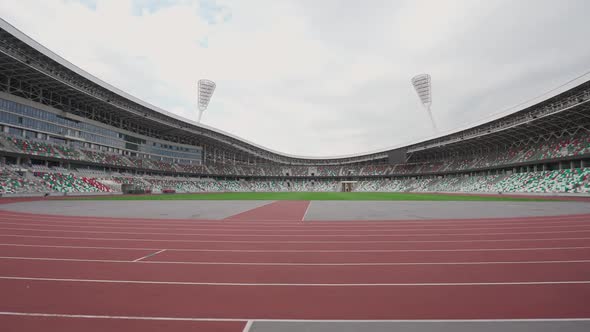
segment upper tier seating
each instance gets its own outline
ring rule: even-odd
[[[176,166],[178,167],[180,172],[190,173],[197,174],[203,174],[207,172],[205,167],[204,165],[196,164],[180,164]]]
[[[390,173],[391,171],[391,166],[389,165],[369,165],[361,168],[359,172],[360,175],[386,175]]]
[[[43,156],[56,158],[60,158],[61,156],[58,149],[54,145],[44,142],[24,139],[13,137],[12,142],[16,148],[24,153],[33,155],[38,156]]]
[[[117,166],[124,167],[129,167],[133,165],[127,158],[123,156],[118,154],[114,154],[92,150],[81,150],[86,160],[96,163],[100,164]]]
[[[259,176],[311,176],[328,177],[369,176],[426,174],[467,170],[487,169],[495,166],[536,161],[549,160],[566,156],[579,156],[590,154],[590,134],[585,131],[580,131],[572,136],[553,138],[548,141],[531,142],[502,149],[484,150],[463,155],[455,155],[426,162],[413,162],[411,158],[408,163],[395,165],[369,164],[302,166],[274,165],[270,164],[262,165],[222,162],[217,158],[216,162],[209,158],[204,166],[180,164],[152,159],[144,159],[111,152],[77,148],[73,146],[57,144],[46,140],[28,139],[0,134],[0,150],[30,155],[32,159],[37,156],[71,160],[78,164],[83,161],[98,164],[106,168],[113,167],[135,168],[144,171],[156,171],[167,172],[169,176],[178,173],[209,174],[216,175]]]

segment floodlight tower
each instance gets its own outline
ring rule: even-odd
[[[431,75],[427,74],[420,74],[415,76],[410,80],[421,102],[428,114],[432,125],[435,132],[438,132],[431,110],[432,98]]]
[[[198,121],[200,123],[203,112],[207,109],[208,105],[216,87],[216,83],[210,80],[204,79],[198,80],[198,106],[199,110]]]

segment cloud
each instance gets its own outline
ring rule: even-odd
[[[590,6],[586,0],[470,1],[302,0],[282,1],[190,0],[166,1],[108,0],[61,1],[23,0],[0,2],[1,16],[35,39],[77,65],[106,81],[146,101],[183,116],[196,119],[196,83],[201,77],[217,81],[217,88],[203,122],[275,150],[302,155],[336,155],[373,150],[432,136],[432,129],[408,80],[417,73],[428,72],[433,76],[433,111],[442,130],[451,130],[482,119],[550,89],[588,70],[590,44],[584,42],[590,23],[585,16]]]

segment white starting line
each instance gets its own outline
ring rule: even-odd
[[[40,317],[74,318],[93,319],[108,319],[131,320],[150,320],[173,321],[217,322],[250,322],[249,327],[255,322],[298,322],[321,323],[412,323],[417,322],[434,323],[457,322],[553,322],[589,322],[590,318],[558,318],[536,319],[427,319],[405,320],[344,320],[292,319],[243,318],[213,318],[191,317],[172,317],[150,316],[125,316],[103,315],[81,314],[48,313],[28,312],[20,312],[0,311],[0,316],[17,316]]]
[[[214,286],[249,286],[272,287],[414,287],[449,286],[453,287],[462,286],[501,286],[524,285],[568,285],[577,284],[579,285],[590,284],[590,280],[568,281],[559,281],[505,282],[482,282],[468,283],[462,282],[454,283],[450,282],[438,283],[229,283],[207,282],[160,281],[138,280],[125,280],[91,279],[61,278],[27,277],[5,276],[0,276],[0,280],[48,281],[53,282],[93,283],[116,284],[141,284],[164,285]]]

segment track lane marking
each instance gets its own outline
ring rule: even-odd
[[[67,228],[110,229],[128,229],[135,230],[139,229],[146,230],[169,230],[172,228],[178,231],[215,231],[219,232],[230,231],[238,231],[242,234],[249,234],[242,231],[276,232],[284,234],[285,231],[291,232],[316,232],[320,233],[324,232],[328,233],[339,232],[382,232],[386,231],[390,232],[409,231],[455,231],[478,230],[500,230],[523,229],[541,229],[564,228],[590,227],[590,224],[586,223],[582,225],[539,225],[534,223],[529,225],[521,226],[482,227],[450,228],[399,228],[377,229],[330,229],[326,228],[322,229],[318,229],[298,227],[293,229],[282,229],[282,230],[255,228],[248,227],[244,228],[190,228],[165,226],[159,227],[110,226],[80,225],[32,224],[29,223],[25,224],[18,222],[4,222],[0,221],[0,225],[13,225],[33,227],[37,226],[58,228],[62,227]]]
[[[507,235],[549,234],[574,233],[590,233],[590,229],[576,230],[548,231],[514,232],[478,233],[425,233],[406,234],[402,233],[394,234],[330,234],[326,235],[322,234],[255,234],[237,233],[233,234],[217,233],[206,234],[200,233],[168,233],[146,232],[131,232],[109,231],[81,230],[62,230],[12,227],[0,227],[0,230],[17,231],[49,232],[72,233],[116,234],[133,235],[154,235],[183,236],[220,237],[282,237],[320,237],[412,237],[423,237],[470,236],[484,236]]]
[[[590,318],[542,318],[520,319],[426,319],[404,320],[328,320],[306,319],[279,319],[257,318],[211,318],[189,317],[170,317],[148,316],[120,316],[102,315],[80,314],[49,313],[29,312],[20,312],[0,311],[0,315],[7,316],[21,316],[44,317],[71,318],[102,319],[139,320],[188,321],[226,322],[246,322],[250,321],[257,322],[299,322],[322,323],[377,323],[381,322],[402,323],[425,322],[437,323],[452,322],[551,322],[590,321]]]
[[[415,231],[459,231],[492,230],[543,229],[566,228],[566,229],[590,227],[590,224],[578,225],[543,225],[533,224],[525,226],[478,227],[454,228],[398,228],[376,229],[321,229],[305,228],[299,227],[295,229],[269,229],[253,228],[249,227],[245,228],[190,228],[165,226],[159,227],[144,227],[122,226],[105,226],[83,225],[66,225],[44,224],[25,224],[18,222],[0,222],[0,225],[19,226],[35,227],[66,228],[74,228],[89,229],[88,232],[93,231],[93,229],[122,230],[128,229],[133,230],[141,229],[142,230],[170,230],[171,228],[177,231],[214,232],[237,231],[241,234],[250,234],[243,231],[262,232],[273,232],[278,233],[270,235],[279,235],[288,232],[301,232],[303,236],[306,233],[320,233],[373,232],[380,234],[384,232]]]
[[[421,225],[446,225],[451,226],[478,223],[479,224],[493,224],[510,222],[514,224],[536,222],[546,223],[553,222],[582,222],[586,223],[590,221],[590,215],[585,217],[569,218],[565,216],[546,217],[540,216],[526,219],[506,218],[500,218],[492,220],[474,219],[447,219],[439,220],[435,219],[405,220],[397,219],[375,220],[311,220],[316,222],[313,227],[335,225],[352,227],[383,226],[390,226],[395,225],[406,226],[418,224]],[[59,222],[66,223],[86,223],[90,222],[103,224],[106,223],[111,225],[156,224],[161,224],[167,222],[176,226],[182,225],[217,226],[237,226],[242,224],[236,221],[226,220],[182,219],[178,220],[170,219],[119,219],[119,221],[108,219],[91,219],[81,216],[66,216],[55,215],[53,219],[37,215],[25,216],[4,216],[0,215],[0,220],[9,221],[13,220],[28,221],[33,220],[50,223]],[[264,226],[274,226],[276,221],[286,221],[278,219],[261,221],[253,220],[247,220],[249,225]],[[301,224],[295,223],[291,224],[285,224],[281,227],[301,227]]]
[[[558,238],[536,238],[528,239],[524,238],[508,239],[480,239],[458,240],[394,240],[356,241],[267,241],[228,240],[194,240],[188,239],[184,240],[176,239],[160,239],[138,238],[110,238],[76,237],[45,236],[37,235],[5,234],[0,234],[0,237],[34,238],[55,239],[85,240],[108,241],[120,241],[153,242],[168,242],[191,243],[241,243],[258,244],[262,243],[271,244],[283,244],[287,243],[294,244],[347,244],[363,244],[386,243],[463,243],[486,242],[508,242],[512,241],[517,242],[536,241],[560,241],[583,240],[590,240],[590,237]]]
[[[245,325],[242,331],[243,332],[250,332],[251,329],[254,321],[252,320],[248,320]]]
[[[312,205],[312,201],[308,201],[308,203],[306,207],[305,211],[301,219],[301,222],[307,221],[305,219],[311,205]]]
[[[135,260],[132,261],[135,262],[139,262],[144,260],[145,259],[152,257],[161,253],[165,251],[166,251],[166,249],[162,249],[157,251],[146,255],[139,258]]]
[[[562,260],[540,261],[476,261],[454,262],[379,262],[365,263],[361,262],[339,263],[302,263],[280,262],[223,262],[189,261],[148,261],[144,260],[135,262],[127,260],[84,259],[66,258],[36,257],[0,256],[0,259],[11,260],[51,261],[82,262],[117,263],[149,264],[186,265],[233,265],[256,266],[405,266],[428,265],[501,265],[534,264],[565,264],[590,263],[590,259],[586,260]]]
[[[93,249],[116,250],[129,250],[133,251],[134,250],[138,251],[153,250],[160,250],[157,248],[144,248],[136,247],[138,248],[126,247],[121,247],[87,246],[80,246],[58,245],[32,244],[10,243],[0,243],[0,246],[7,247],[21,247],[44,248],[53,248],[76,249]],[[170,249],[169,250],[175,251],[178,249]],[[190,248],[188,251],[192,251]]]
[[[509,251],[530,251],[553,250],[571,250],[590,249],[590,246],[575,246],[573,247],[561,247],[505,248],[483,248],[449,249],[388,249],[332,250],[283,250],[279,249],[275,250],[262,250],[240,249],[171,249],[169,248],[165,251],[180,252],[215,252],[250,253],[360,253],[415,252],[466,252]],[[52,245],[26,244],[0,243],[0,246],[9,247],[57,248],[72,249],[93,249],[116,250],[135,250],[139,251],[152,250],[158,250],[158,248],[144,248],[114,247],[85,246]]]
[[[5,316],[20,316],[43,317],[72,318],[97,319],[108,319],[131,320],[152,320],[175,321],[184,321],[207,322],[246,322],[248,319],[232,318],[210,318],[188,317],[169,317],[147,316],[121,316],[99,315],[71,314],[40,313],[22,312],[13,312],[1,311],[0,315]]]
[[[289,287],[418,287],[441,286],[501,286],[524,285],[569,285],[573,284],[582,285],[590,284],[590,280],[566,281],[540,281],[498,282],[476,282],[472,283],[460,282],[455,283],[451,282],[419,283],[228,283],[206,282],[167,281],[129,280],[95,279],[61,278],[29,277],[5,276],[0,276],[0,280],[35,281],[61,282],[84,283],[128,284],[178,285],[197,286],[232,286]]]
[[[316,223],[305,226],[299,223],[287,224],[266,223],[262,224],[248,223],[248,226],[253,226],[267,229],[272,228],[282,228],[305,229],[305,227],[312,227],[307,229],[331,229],[335,227],[343,229],[374,228],[376,229],[394,226],[392,229],[402,229],[397,226],[415,227],[414,224],[432,224],[438,227],[452,227],[472,225],[529,225],[560,224],[567,225],[573,223],[590,224],[590,217],[584,219],[564,219],[514,220],[506,218],[495,222],[478,222],[471,220],[466,220],[462,222],[455,220],[446,222],[442,221],[437,221],[430,223],[423,223],[407,221],[386,220],[374,222],[363,220],[352,220],[347,222],[331,221],[316,221]],[[18,219],[12,217],[5,219],[0,218],[0,222],[10,221],[18,221],[29,222],[33,221],[42,222],[47,225],[67,223],[71,226],[78,224],[89,225],[89,223],[100,226],[105,225],[115,226],[134,227],[149,225],[160,225],[164,224],[176,227],[220,227],[220,229],[231,227],[246,226],[242,223],[230,222],[221,223],[217,222],[213,223],[206,223],[195,220],[194,222],[182,223],[168,222],[168,220],[151,220],[154,222],[143,222],[140,220],[133,222],[88,221],[81,218],[73,220],[65,220],[62,218],[58,220],[45,220],[33,217]]]
[[[374,220],[313,220],[320,222],[315,225],[320,225],[324,223],[336,223],[344,225],[357,222],[363,223],[362,226],[369,225],[377,225],[383,223],[411,223],[430,224],[435,223],[439,224],[444,223],[465,223],[484,222],[489,223],[506,221],[509,220],[515,222],[560,220],[567,221],[575,221],[582,217],[582,221],[590,221],[590,214],[573,214],[571,215],[539,216],[518,217],[496,218],[445,219],[411,220],[406,219]],[[67,219],[74,221],[89,221],[93,220],[98,222],[119,221],[123,223],[130,222],[150,223],[177,222],[196,224],[194,223],[204,224],[208,223],[216,225],[223,224],[221,219],[173,219],[133,218],[97,217],[58,215],[49,215],[17,212],[13,213],[4,213],[0,212],[0,217],[21,217],[39,220],[43,218],[50,222],[53,218],[62,220]],[[254,224],[261,225],[273,225],[273,221],[287,221],[271,219],[262,221],[258,219],[251,220],[240,220],[240,222],[247,221]],[[235,221],[230,224],[240,224]]]

